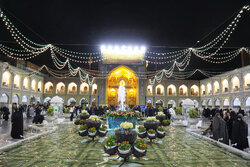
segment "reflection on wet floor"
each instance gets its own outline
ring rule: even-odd
[[[119,166],[124,162],[116,156],[110,156],[104,153],[103,149],[104,141],[97,138],[95,142],[91,142],[87,137],[82,137],[78,135],[76,126],[72,125],[60,125],[59,129],[55,132],[41,137],[37,139],[25,142],[21,145],[15,147],[0,153],[0,166],[8,167],[21,166],[36,166],[40,167],[47,166]],[[146,156],[140,159],[134,157],[130,158],[129,162],[127,162],[122,166],[161,166],[178,167],[182,166],[189,167],[203,166],[220,167],[245,167],[250,166],[250,160],[245,160],[234,154],[228,152],[222,148],[218,147],[211,143],[195,137],[185,132],[184,129],[171,127],[167,127],[166,137],[160,141],[155,141],[152,143],[148,143],[148,151]]]

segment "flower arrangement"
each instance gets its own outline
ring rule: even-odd
[[[164,116],[166,115],[162,112],[158,112],[158,116]]]
[[[54,109],[51,107],[50,106],[47,110],[47,115],[49,116],[53,116],[54,114]]]
[[[157,131],[164,132],[164,130],[162,126],[159,126],[157,129]]]
[[[149,129],[148,132],[150,134],[155,134],[157,132],[153,129]]]
[[[168,119],[162,121],[162,125],[164,125],[165,126],[170,124],[170,120]]]
[[[144,133],[146,130],[143,126],[139,126],[138,129],[139,134],[140,133]]]
[[[182,108],[180,107],[176,107],[175,112],[178,116],[178,114],[181,115],[182,113]]]
[[[147,117],[147,121],[156,122],[157,122],[159,121],[155,118],[157,117],[151,116],[153,117]]]
[[[189,117],[192,118],[197,118],[198,116],[198,111],[194,109],[190,109],[189,112]]]
[[[94,127],[92,127],[88,129],[88,132],[91,133],[95,133],[96,132],[96,128]],[[86,126],[87,126],[87,125],[86,124]]]
[[[126,130],[132,129],[133,127],[133,123],[127,122],[122,122],[120,125],[120,127]]]
[[[111,112],[107,112],[107,116],[111,117],[120,118],[125,118],[126,119],[131,118],[135,118],[140,117],[140,115],[135,113],[135,112],[118,111],[116,112],[117,111],[113,111]]]
[[[135,143],[135,147],[140,150],[146,150],[147,149],[147,145],[145,143],[143,139],[137,139]]]
[[[85,119],[84,121],[83,119],[79,121],[80,126],[81,125],[85,124]]]
[[[98,130],[102,131],[106,131],[107,127],[106,125],[101,125],[100,129]]]
[[[86,110],[82,110],[81,114],[85,115],[89,115],[88,111]]]
[[[87,125],[85,123],[84,125],[80,125],[80,126],[79,130],[82,131],[86,130],[87,129]]]
[[[131,146],[128,141],[123,141],[122,143],[118,143],[118,146],[119,150],[125,151],[126,150],[130,150]]]
[[[74,122],[76,125],[80,124],[80,118],[76,118],[74,121]]]
[[[115,138],[107,138],[109,139],[105,140],[105,145],[108,147],[116,146],[116,142]]]
[[[94,121],[100,121],[99,117],[95,115],[91,115],[89,118],[89,120]]]

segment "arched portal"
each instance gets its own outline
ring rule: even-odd
[[[125,87],[126,95],[126,97],[125,104],[131,106],[138,104],[138,79],[134,71],[129,68],[125,66],[120,66],[116,68],[111,72],[110,73],[107,79],[107,91],[106,95],[107,95],[106,99],[106,103],[110,105],[118,105],[118,94],[117,96],[118,89],[121,84]]]

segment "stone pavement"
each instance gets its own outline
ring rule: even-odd
[[[5,121],[4,119],[0,119],[0,147],[20,140],[21,139],[14,139],[10,136],[11,130],[11,120]],[[28,137],[28,136],[32,135],[32,130],[30,135],[30,133],[27,133],[28,127],[28,126],[32,124],[32,122],[33,118],[30,119],[24,118],[24,138]]]

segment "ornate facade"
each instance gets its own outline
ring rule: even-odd
[[[216,107],[221,108],[231,108],[239,106],[246,109],[250,109],[250,66],[238,69],[219,75],[199,81],[197,80],[172,80],[164,78],[160,83],[150,84],[148,79],[143,77],[141,73],[145,71],[145,66],[140,66],[132,65],[127,66],[119,65],[100,65],[100,71],[103,73],[109,71],[106,78],[96,79],[92,85],[80,82],[79,78],[71,78],[59,79],[39,73],[35,75],[29,76],[30,71],[35,71],[32,69],[23,69],[12,66],[6,63],[0,62],[1,67],[0,74],[0,93],[0,105],[8,104],[9,105],[14,102],[28,104],[39,102],[42,103],[56,96],[60,97],[64,100],[65,104],[70,104],[73,100],[77,105],[84,101],[90,104],[104,105],[108,104],[117,105],[117,90],[120,84],[125,86],[127,95],[126,99],[126,103],[132,106],[135,105],[145,105],[149,102],[153,104],[160,103],[166,106],[181,106],[182,100],[188,98],[194,101],[196,107],[208,107],[212,108]]]

